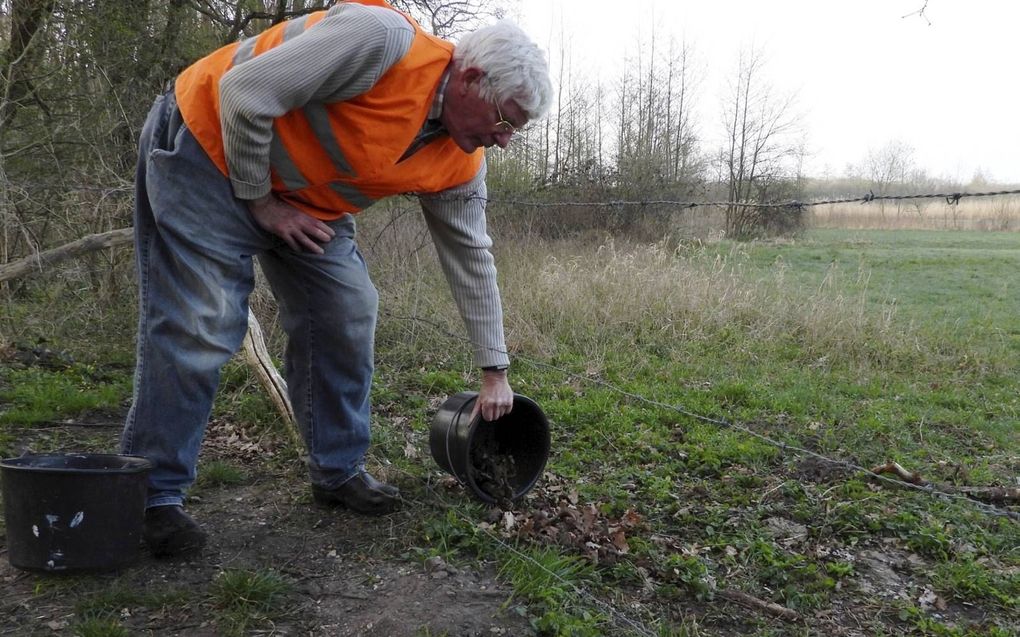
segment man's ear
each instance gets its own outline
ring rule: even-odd
[[[484,71],[476,67],[468,67],[462,70],[462,81],[467,86],[480,82],[485,75]]]

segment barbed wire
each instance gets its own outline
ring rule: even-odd
[[[675,405],[651,399],[636,393],[630,392],[606,381],[577,373],[530,357],[476,344],[468,338],[451,332],[438,323],[421,317],[398,315],[382,309],[381,314],[395,320],[414,322],[425,325],[448,338],[496,353],[504,354],[532,366],[552,370],[581,381],[596,385],[640,403],[662,409],[666,409],[705,423],[742,432],[783,451],[789,451],[863,474],[880,481],[921,492],[944,500],[963,502],[987,514],[1020,522],[1020,513],[997,507],[963,495],[940,491],[932,484],[921,485],[894,479],[847,460],[835,459],[811,450],[781,441],[755,431],[743,425],[729,420],[707,416],[689,410],[680,405]]]
[[[613,207],[634,206],[643,207],[660,205],[688,209],[700,207],[714,207],[774,209],[794,208],[799,209],[827,205],[850,203],[864,204],[876,201],[890,201],[924,199],[944,199],[950,205],[958,204],[962,199],[1012,195],[1020,195],[1020,189],[981,192],[965,192],[931,193],[903,195],[876,195],[871,191],[863,196],[809,201],[794,200],[776,203],[741,202],[737,201],[700,201],[665,199],[589,201],[557,201],[553,202],[493,197],[484,197],[479,195],[435,196],[429,198],[441,201],[480,201],[490,204],[545,208],[564,207]]]
[[[1020,189],[981,192],[969,192],[961,191],[938,193],[877,195],[872,191],[862,196],[806,201],[792,200],[783,202],[769,203],[734,201],[701,201],[670,199],[625,199],[602,201],[542,201],[512,198],[486,197],[478,195],[429,195],[430,199],[441,201],[481,201],[489,204],[547,208],[574,206],[590,207],[657,206],[670,206],[686,209],[702,207],[756,208],[763,209],[804,208],[835,204],[854,203],[864,204],[876,201],[892,201],[926,199],[943,199],[950,205],[958,204],[962,199],[1014,195],[1020,195]],[[113,186],[98,186],[52,182],[17,182],[10,185],[19,188],[55,189],[64,188],[73,191],[133,194],[134,188],[129,182]],[[421,195],[414,193],[406,193],[406,197],[415,198]]]

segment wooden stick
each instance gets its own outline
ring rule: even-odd
[[[298,430],[293,408],[288,396],[286,382],[276,368],[266,347],[262,330],[253,312],[249,308],[248,319],[248,330],[243,342],[242,351],[245,360],[255,373],[282,418],[286,421],[291,440],[297,450],[304,450],[304,445]]]
[[[877,466],[871,469],[871,473],[879,474],[890,473],[895,475],[905,482],[920,486],[924,486],[930,484],[921,477],[919,473],[915,472],[910,472],[898,463],[890,461],[882,465]]]
[[[898,463],[890,461],[884,464],[872,468],[871,472],[875,474],[883,474],[887,473],[895,475],[902,481],[919,486],[932,486],[938,490],[947,493],[963,494],[974,499],[996,504],[1016,503],[1020,501],[1020,487],[968,486],[959,486],[948,484],[933,484],[926,480],[917,472],[911,472]]]
[[[791,609],[772,602],[768,602],[743,592],[735,590],[726,589],[718,591],[719,596],[729,601],[737,603],[756,610],[762,611],[768,614],[790,622],[798,622],[802,621],[802,615]]]
[[[131,243],[133,239],[133,228],[129,227],[98,234],[89,235],[65,245],[17,260],[0,266],[0,282],[20,277],[34,270],[42,271],[45,266],[55,264],[86,253]]]

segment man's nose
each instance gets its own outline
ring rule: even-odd
[[[496,133],[493,137],[495,142],[500,148],[505,149],[510,142],[513,135],[513,131],[502,131]]]

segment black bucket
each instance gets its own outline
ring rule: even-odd
[[[23,569],[48,572],[95,571],[116,570],[137,560],[147,493],[146,478],[153,465],[143,457],[106,454],[43,454],[23,456],[0,461],[9,560],[12,566]]]
[[[447,399],[433,418],[430,430],[430,448],[432,456],[440,467],[452,475],[482,501],[492,505],[505,500],[514,501],[525,495],[536,483],[541,476],[549,456],[551,445],[549,423],[539,406],[529,398],[515,393],[512,412],[493,422],[484,421],[480,416],[470,418],[477,396],[477,392],[461,392]],[[491,468],[483,465],[489,461],[500,463],[502,475],[494,482]]]

